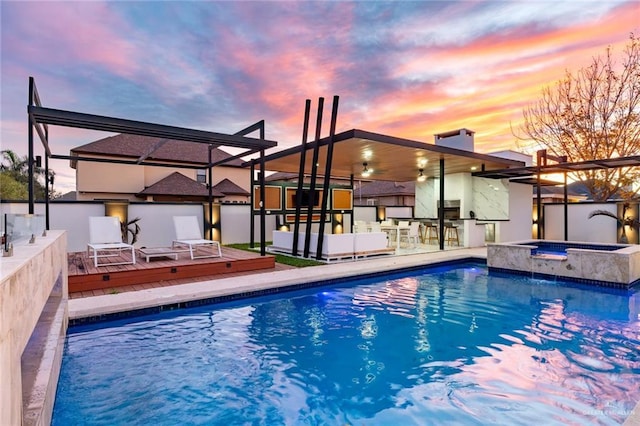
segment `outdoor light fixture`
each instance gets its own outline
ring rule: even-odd
[[[363,170],[361,174],[362,177],[369,177],[373,170],[368,168],[368,164],[369,163],[365,162],[363,164]]]
[[[423,182],[426,181],[426,177],[423,173],[424,170],[421,167],[419,170],[419,174],[417,178],[418,183],[419,182]]]

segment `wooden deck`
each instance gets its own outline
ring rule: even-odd
[[[196,280],[203,277],[214,278],[218,276],[254,271],[275,271],[275,257],[270,255],[262,257],[258,254],[226,247],[222,247],[222,258],[190,259],[188,252],[179,254],[178,260],[167,258],[154,258],[147,262],[143,256],[137,255],[136,264],[105,266],[95,267],[92,259],[88,257],[86,252],[68,253],[68,271],[69,293],[74,293],[108,289],[112,291],[119,288],[169,281],[176,282],[187,279]],[[106,263],[110,258],[112,263],[118,263],[124,261],[119,256],[100,260]]]

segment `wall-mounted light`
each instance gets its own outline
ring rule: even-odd
[[[418,173],[417,180],[418,182],[422,182],[426,181],[426,177],[423,173],[424,170],[421,167],[419,170],[419,175]]]
[[[363,169],[361,175],[363,177],[369,177],[373,171],[373,169],[368,168],[368,164],[369,163],[365,162],[363,164]]]

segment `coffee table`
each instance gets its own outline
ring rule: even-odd
[[[142,248],[138,250],[141,255],[145,257],[147,263],[151,258],[164,257],[171,257],[175,260],[179,259],[178,258],[178,253],[173,249],[169,247],[160,247],[156,248]]]

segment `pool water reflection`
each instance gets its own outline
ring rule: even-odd
[[[395,424],[535,424],[615,424],[624,421],[640,398],[640,295],[637,291],[609,290],[605,291],[521,277],[489,276],[483,266],[463,265],[419,273],[405,274],[237,302],[70,329],[54,412],[53,424]]]

